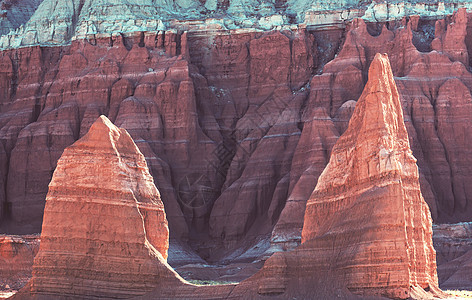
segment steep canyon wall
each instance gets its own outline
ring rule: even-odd
[[[435,21],[414,17],[382,23],[369,23],[357,18],[345,28],[304,28],[263,32],[249,29],[222,30],[217,28],[204,30],[144,32],[98,36],[75,40],[70,45],[53,47],[35,46],[1,51],[0,56],[0,193],[1,232],[9,233],[36,233],[40,231],[47,189],[56,164],[64,149],[84,135],[99,115],[107,115],[112,122],[128,131],[144,155],[164,202],[172,239],[187,242],[205,259],[220,260],[231,250],[250,247],[262,238],[270,239],[274,248],[290,249],[299,243],[306,203],[329,159],[333,145],[345,130],[355,105],[366,83],[368,66],[377,52],[388,53],[399,92],[411,146],[419,166],[421,189],[436,222],[472,221],[472,159],[468,153],[471,146],[472,75],[469,70],[469,36],[472,31],[472,23],[464,9],[452,16]]]

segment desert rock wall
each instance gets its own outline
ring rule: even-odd
[[[368,67],[376,52],[388,53],[398,88],[413,155],[417,158],[422,192],[436,222],[470,221],[472,191],[467,183],[471,181],[470,138],[472,76],[469,70],[469,15],[463,9],[454,15],[437,21],[421,18],[413,18],[382,23],[368,23],[358,18],[345,28],[313,28],[262,32],[251,29],[188,31],[171,30],[95,36],[73,41],[70,46],[50,47],[37,46],[6,50],[0,52],[0,191],[1,231],[12,233],[31,233],[40,231],[47,188],[58,160],[64,149],[84,135],[99,115],[107,115],[116,125],[127,129],[145,157],[165,204],[171,237],[188,243],[204,258],[218,260],[235,248],[247,249],[262,238],[271,239],[274,249],[287,249],[299,244],[306,202],[329,159],[333,145],[346,128],[354,107],[365,85]]]

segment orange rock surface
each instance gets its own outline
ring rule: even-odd
[[[472,221],[472,156],[471,97],[472,75],[468,70],[471,25],[461,10],[456,16],[436,21],[419,17],[382,23],[366,23],[361,19],[348,23],[346,28],[259,32],[235,30],[218,32],[156,33],[147,32],[75,41],[64,47],[28,47],[0,52],[0,232],[11,234],[39,233],[49,183],[63,150],[84,135],[99,115],[107,115],[112,122],[128,131],[144,155],[164,202],[171,235],[170,243],[185,246],[189,254],[184,256],[182,251],[169,251],[169,262],[174,266],[201,261],[198,256],[213,262],[267,258],[268,234],[274,250],[292,250],[300,244],[306,203],[330,157],[335,142],[346,129],[355,104],[366,84],[368,68],[377,52],[388,53],[398,88],[411,147],[419,167],[421,190],[436,223]],[[189,204],[183,194],[189,191],[200,196]],[[187,182],[201,178],[200,182],[187,190]]]
[[[125,129],[116,128],[106,117],[101,116],[92,126],[86,135],[63,152],[49,186],[42,229],[40,250],[34,261],[33,270],[33,278],[23,291],[35,295],[59,295],[63,296],[120,298],[142,295],[156,286],[157,282],[167,276],[176,280],[178,276],[168,268],[166,261],[168,248],[169,233],[164,207],[149,171],[145,159]]]
[[[357,104],[347,130],[340,138],[332,150],[330,161],[320,177],[314,191],[307,204],[301,243],[310,243],[318,255],[329,257],[329,261],[335,262],[335,268],[343,270],[346,287],[355,293],[379,295],[398,298],[408,298],[416,287],[428,290],[438,290],[435,252],[432,242],[432,222],[428,207],[421,194],[419,182],[418,167],[409,145],[408,135],[404,124],[402,108],[387,55],[376,54],[369,70],[369,80]]]
[[[445,296],[439,288],[436,267],[436,256],[432,241],[432,223],[428,206],[421,195],[418,168],[410,147],[399,97],[387,55],[376,54],[369,70],[369,80],[356,105],[348,127],[333,148],[328,165],[324,170],[307,205],[302,234],[302,244],[293,251],[276,253],[269,258],[259,272],[228,291],[229,286],[197,288],[186,285],[177,286],[174,292],[164,288],[156,289],[153,294],[146,295],[146,299],[175,297],[186,298],[204,297],[246,299],[266,298],[281,299],[297,298],[310,299],[356,299],[372,296],[379,296],[400,299],[431,299]]]
[[[292,249],[299,245],[306,203],[330,157],[332,147],[346,128],[355,102],[359,97],[366,82],[368,68],[376,52],[388,53],[401,98],[411,147],[419,167],[422,192],[437,223],[472,221],[472,157],[469,150],[472,146],[471,105],[472,74],[468,70],[471,28],[463,10],[454,16],[435,21],[419,17],[382,23],[366,23],[361,19],[350,22],[345,28],[284,30],[265,32],[243,31],[139,33],[75,41],[64,47],[25,47],[0,52],[0,232],[11,234],[39,233],[49,181],[63,150],[85,134],[96,118],[102,114],[129,132],[144,155],[164,202],[172,240],[188,245],[204,259],[219,262],[224,257],[247,250],[272,233],[271,243],[277,250]],[[201,186],[207,191],[199,205],[187,205],[185,183],[203,177]]]
[[[16,297],[73,297],[77,298],[142,296],[146,299],[190,298],[237,299],[276,297],[283,299],[294,297],[326,299],[337,297],[348,299],[371,295],[399,298],[441,296],[437,281],[435,254],[432,244],[431,218],[427,205],[421,195],[416,161],[411,152],[398,94],[387,56],[378,54],[374,59],[369,70],[369,80],[363,93],[357,103],[347,130],[334,146],[331,157],[308,203],[302,235],[303,244],[294,251],[274,254],[257,274],[237,285],[199,287],[185,282],[167,264],[168,232],[163,205],[143,157],[126,131],[117,128],[103,116],[98,119],[85,136],[66,150],[59,161],[49,188],[44,216],[41,246],[33,267],[33,279]]]

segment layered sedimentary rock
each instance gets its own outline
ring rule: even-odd
[[[310,95],[306,105],[307,108],[324,107],[329,117],[325,119],[326,124],[334,123],[340,134],[346,129],[346,120],[350,117],[352,102],[360,93],[362,86],[354,84],[362,81],[363,73],[376,52],[385,52],[389,55],[404,110],[405,122],[413,152],[418,161],[422,193],[430,208],[433,217],[437,222],[464,220],[468,220],[471,215],[469,206],[464,206],[470,197],[466,182],[470,181],[470,164],[466,150],[470,140],[469,122],[471,76],[464,65],[468,60],[468,46],[464,43],[466,39],[464,9],[449,19],[434,22],[414,18],[396,23],[400,27],[388,30],[384,25],[373,26],[361,20],[355,20],[337,57],[324,66],[323,74],[312,78]],[[302,225],[300,218],[287,218],[283,216],[300,216],[305,210],[305,202],[288,202],[272,235],[273,244],[283,248],[298,241],[295,234],[286,238],[284,232],[300,229]],[[430,51],[436,28],[435,46],[439,52]],[[344,78],[359,78],[350,81]],[[438,45],[449,45],[440,49]],[[451,18],[455,22],[448,23]],[[447,69],[447,65],[455,66]]]
[[[200,288],[185,281],[166,263],[169,243],[169,235],[164,207],[157,189],[150,174],[144,157],[126,130],[116,127],[104,116],[100,116],[83,137],[66,149],[59,160],[49,187],[47,198],[39,251],[34,259],[32,279],[13,299],[64,299],[129,298],[144,296],[156,299],[167,298],[171,296],[189,298],[211,297],[217,299],[226,297],[235,285],[228,285],[214,289]],[[1,253],[10,254],[6,250]]]
[[[470,160],[471,122],[470,93],[472,78],[464,63],[468,52],[466,19],[461,11],[458,16],[436,21],[418,17],[381,24],[355,20],[345,29],[335,28],[270,31],[212,29],[197,31],[140,32],[109,36],[95,35],[63,47],[28,47],[0,52],[0,191],[1,231],[15,234],[40,232],[47,187],[62,151],[86,133],[93,121],[103,113],[118,125],[127,129],[144,155],[166,206],[171,236],[180,242],[187,243],[204,258],[217,260],[239,247],[239,254],[253,247],[259,255],[266,250],[270,237],[274,250],[293,248],[300,243],[305,205],[329,159],[333,145],[346,128],[353,108],[364,87],[367,69],[376,52],[388,52],[401,98],[411,147],[419,165],[422,192],[436,222],[468,221],[471,217]]]
[[[216,146],[202,130],[196,112],[201,110],[207,116],[202,122],[207,134],[217,141],[220,139],[216,123],[209,112],[207,103],[196,105],[196,83],[199,87],[198,92],[205,93],[205,84],[198,78],[194,68],[179,56],[182,47],[176,48],[173,35],[160,35],[162,44],[157,46],[153,43],[141,47],[132,40],[127,40],[127,46],[121,38],[114,40],[98,40],[99,44],[95,46],[88,43],[76,43],[73,49],[52,49],[28,48],[19,51],[29,60],[18,65],[17,74],[18,93],[14,86],[14,96],[24,100],[16,101],[7,96],[2,103],[2,137],[9,158],[1,161],[1,174],[9,179],[5,181],[7,195],[3,225],[10,228],[22,227],[28,232],[38,232],[41,225],[42,213],[47,187],[62,151],[87,132],[90,126],[100,114],[105,113],[119,125],[127,128],[147,158],[150,169],[155,178],[159,180],[159,188],[165,197],[175,236],[182,239],[186,235],[187,227],[177,197],[177,192],[170,182],[179,182],[188,172],[202,174],[209,161]],[[38,92],[36,99],[25,100]],[[16,106],[20,111],[7,113]],[[7,66],[13,62],[5,58]],[[45,61],[56,61],[52,65]],[[214,174],[208,177],[214,181]],[[23,210],[26,205],[32,209]],[[173,167],[171,173],[169,162]],[[32,83],[40,81],[39,85]]]
[[[307,204],[302,235],[302,243],[310,244],[320,256],[325,256],[328,261],[336,261],[334,269],[343,269],[346,287],[354,293],[384,295],[391,297],[408,298],[413,291],[409,288],[419,287],[426,290],[437,289],[436,258],[432,242],[432,222],[428,207],[421,194],[418,169],[410,147],[399,96],[394,80],[387,55],[377,54],[371,64],[368,75],[369,79],[357,104],[346,131],[338,140],[332,151],[330,161],[318,180],[317,185]]]
[[[357,297],[382,296],[399,299],[415,298],[420,299],[445,296],[439,289],[436,268],[436,259],[432,241],[432,222],[428,207],[420,192],[418,167],[409,145],[408,134],[404,124],[402,108],[387,55],[377,54],[370,66],[367,84],[357,103],[347,129],[333,147],[329,162],[319,179],[315,189],[307,204],[302,235],[303,243],[293,251],[274,253],[258,273],[234,287],[226,297],[245,298],[263,298],[269,296],[282,299],[292,298],[334,298],[353,299]],[[166,289],[160,289],[159,297],[188,298],[223,293],[223,288],[196,289],[196,294],[189,294],[190,287],[182,285],[176,288],[177,292],[171,293]]]
[[[12,48],[35,45],[54,45],[67,44],[73,39],[141,31],[159,31],[169,29],[186,29],[191,28],[199,30],[219,29],[254,28],[265,30],[276,29],[296,29],[299,25],[313,27],[334,26],[343,27],[344,23],[360,17],[371,22],[382,22],[395,20],[417,14],[432,18],[439,18],[451,13],[459,7],[471,9],[472,5],[470,1],[449,1],[425,4],[414,1],[376,2],[378,1],[319,1],[315,3],[307,0],[278,1],[260,0],[251,0],[247,1],[235,0],[220,1],[216,0],[195,1],[183,0],[164,1],[160,0],[123,1],[83,0],[64,1],[54,0],[6,0],[2,2],[2,13],[0,21],[0,34],[4,34],[0,39],[0,48]],[[35,13],[31,15],[37,6]]]
[[[39,251],[34,261],[32,281],[22,291],[28,295],[58,295],[74,297],[102,297],[119,298],[141,295],[155,287],[157,281],[169,278],[179,280],[166,264],[169,236],[165,212],[159,193],[147,168],[145,159],[127,132],[114,126],[106,117],[100,116],[86,135],[65,150],[59,161],[50,184],[47,198]]]
[[[442,296],[438,288],[429,209],[421,196],[418,170],[410,148],[399,97],[387,57],[379,54],[374,59],[369,70],[369,80],[355,108],[347,129],[333,148],[329,163],[323,172],[307,207],[303,232],[304,243],[294,251],[274,254],[257,274],[238,285],[227,285],[215,287],[198,287],[185,282],[169,268],[165,261],[168,238],[163,207],[146,166],[145,160],[125,130],[116,128],[103,116],[96,121],[86,135],[67,149],[59,161],[49,188],[43,224],[41,248],[35,260],[32,282],[17,296],[38,295],[89,297],[124,297],[144,294],[145,299],[168,298],[256,298],[269,296],[286,297],[334,297],[355,298],[356,294],[386,296],[400,298],[423,298],[432,295]]]

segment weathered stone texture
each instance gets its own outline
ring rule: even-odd
[[[32,280],[24,290],[32,295],[58,295],[76,297],[128,297],[142,295],[156,286],[156,282],[169,278],[177,279],[166,263],[169,235],[164,207],[158,191],[148,170],[145,159],[127,132],[114,126],[106,117],[101,116],[91,127],[87,134],[65,150],[59,161],[49,186],[42,229],[40,249],[34,261]]]
[[[434,36],[434,21],[420,19],[400,20],[383,25],[354,20],[346,29],[277,31],[231,30],[217,29],[179,33],[173,30],[106,36],[91,36],[86,40],[77,40],[67,47],[29,47],[1,52],[0,65],[0,192],[1,230],[12,234],[40,232],[47,187],[62,151],[86,133],[98,115],[105,114],[117,125],[127,129],[144,155],[165,203],[172,237],[190,245],[204,258],[218,260],[236,248],[243,252],[262,239],[272,239],[273,250],[294,248],[300,243],[306,202],[329,159],[333,145],[346,128],[354,107],[366,82],[367,69],[376,52],[388,53],[399,92],[411,147],[418,161],[421,190],[436,222],[469,221],[471,217],[470,190],[471,159],[470,94],[472,79],[464,60],[453,53],[468,53],[467,43],[458,42],[461,34],[455,34],[450,42],[440,32],[463,32],[463,11],[453,18],[447,18],[436,26],[456,26],[439,32],[437,39],[455,46],[438,48],[428,53]]]
[[[436,260],[435,253],[432,243],[432,222],[428,206],[421,195],[417,165],[409,146],[409,139],[403,119],[403,111],[387,55],[377,54],[371,64],[368,75],[369,79],[357,104],[346,131],[338,140],[332,151],[330,161],[318,180],[317,185],[307,204],[302,235],[302,243],[310,241],[316,252],[329,257],[328,261],[336,261],[334,268],[343,270],[347,287],[354,293],[384,295],[391,297],[406,298],[410,296],[410,287],[418,286],[426,290],[437,289]]]

